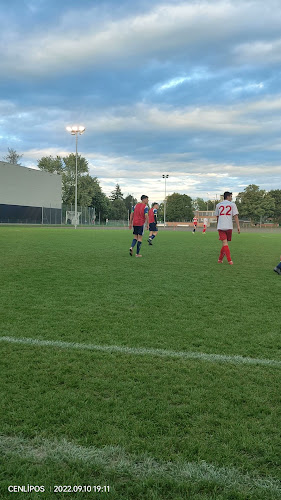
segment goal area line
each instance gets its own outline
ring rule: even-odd
[[[87,344],[71,342],[51,340],[46,340],[22,337],[1,336],[0,341],[9,343],[18,344],[58,348],[63,349],[96,351],[112,353],[119,353],[127,355],[154,356],[178,359],[186,359],[211,362],[212,363],[226,363],[238,365],[249,365],[268,366],[277,368],[281,368],[281,361],[268,359],[245,357],[237,355],[212,354],[189,351],[177,351],[153,348],[131,347],[112,345]]]

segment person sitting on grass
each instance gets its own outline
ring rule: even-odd
[[[272,270],[274,271],[278,274],[281,275],[281,254],[280,256],[280,260],[279,264]]]

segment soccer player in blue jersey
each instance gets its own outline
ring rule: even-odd
[[[158,231],[157,224],[157,211],[159,208],[159,204],[156,202],[155,201],[152,205],[152,206],[148,213],[149,225],[149,231],[150,231],[149,235],[149,239],[147,240],[150,246],[151,244],[152,246],[152,241],[156,236]]]

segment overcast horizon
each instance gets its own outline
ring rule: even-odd
[[[64,156],[75,152],[75,138],[66,132],[66,125],[85,125],[86,131],[78,140],[78,152],[88,160],[91,175],[98,177],[103,190],[108,196],[118,182],[124,195],[131,194],[137,198],[146,193],[152,201],[162,201],[164,197],[164,181],[161,174],[169,174],[167,181],[167,195],[174,192],[185,193],[194,198],[213,199],[227,189],[235,195],[251,183],[267,190],[280,188],[281,160],[281,123],[280,119],[281,101],[280,81],[281,43],[281,9],[278,0],[218,0],[181,2],[174,0],[142,0],[138,1],[88,0],[78,3],[72,0],[11,0],[2,11],[1,49],[0,148],[1,159],[6,156],[8,147],[23,155],[21,164],[35,169],[41,156]]]

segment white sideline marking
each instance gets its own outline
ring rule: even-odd
[[[186,462],[182,461],[172,462],[163,462],[157,461],[148,455],[136,455],[127,453],[121,446],[106,446],[102,448],[81,446],[63,439],[57,439],[51,440],[38,437],[31,439],[13,436],[0,435],[0,451],[6,456],[17,456],[40,463],[50,460],[58,462],[75,462],[79,461],[94,466],[103,466],[107,471],[111,470],[120,475],[129,474],[135,477],[145,478],[154,476],[176,480],[198,480],[211,481],[224,487],[244,491],[248,487],[252,492],[254,488],[281,493],[280,482],[271,477],[263,479],[254,474],[242,474],[239,470],[232,467],[216,467],[203,461],[199,462]]]
[[[250,358],[249,357],[214,354],[209,354],[197,352],[183,351],[177,351],[149,348],[136,348],[123,346],[86,344],[51,340],[44,340],[29,338],[19,338],[7,336],[0,337],[0,341],[21,344],[49,347],[55,347],[65,349],[74,349],[96,351],[109,352],[113,353],[115,352],[130,355],[147,355],[185,359],[193,359],[206,361],[216,363],[224,363],[269,366],[281,368],[281,361],[268,359]]]

